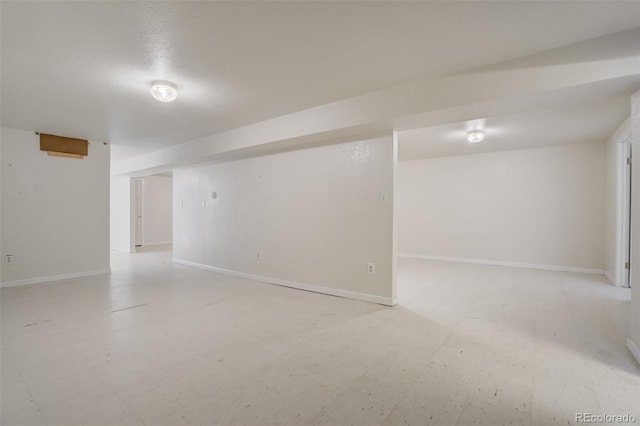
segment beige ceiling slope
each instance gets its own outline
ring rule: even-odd
[[[466,155],[499,151],[529,149],[557,145],[605,142],[630,113],[630,100],[628,94],[620,96],[571,104],[562,103],[536,110],[523,112],[486,116],[479,120],[456,122],[416,129],[400,131],[399,160],[413,160],[438,157]],[[467,142],[466,133],[474,127],[482,127],[486,137],[483,143],[471,144]]]
[[[501,84],[522,85],[521,93],[506,97],[497,97],[488,101],[455,106],[396,119],[393,126],[398,130],[411,129],[481,117],[509,114],[524,111],[593,101],[632,93],[640,83],[640,27],[628,30],[531,55],[466,71],[459,75],[471,75],[476,76],[473,81],[479,85],[488,79]],[[594,78],[592,82],[571,84],[573,80],[569,80],[565,87],[546,90],[536,90],[529,87],[537,78],[543,85],[545,80],[535,71],[543,68],[549,73],[565,73],[568,79],[572,78],[571,72],[580,73],[590,73],[597,69],[612,70],[617,76],[602,79]],[[481,86],[492,91],[494,86]],[[581,64],[590,65],[583,67],[575,67]],[[511,72],[529,70],[529,72]]]
[[[426,121],[431,125],[451,122],[475,113],[477,118],[509,111],[526,111],[554,102],[575,102],[582,98],[602,98],[629,93],[637,87],[640,80],[640,53],[637,45],[629,40],[640,39],[640,28],[622,32],[578,43],[519,60],[467,72],[437,78],[429,77],[406,84],[331,103],[223,132],[114,164],[112,171],[117,174],[146,172],[174,165],[228,157],[233,154],[259,148],[263,153],[268,145],[280,150],[284,144],[292,145],[314,143],[320,134],[325,140],[334,140],[360,133],[364,134],[383,130],[424,127]],[[603,50],[614,54],[603,55]],[[561,57],[571,58],[566,63]]]

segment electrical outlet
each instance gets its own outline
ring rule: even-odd
[[[261,257],[261,252],[257,252],[256,255],[256,259],[260,259]]]
[[[206,202],[204,199],[201,203],[202,207],[205,208],[206,206]]]
[[[367,265],[367,273],[370,275],[375,275],[375,263],[369,262]]]
[[[13,255],[6,255],[5,258],[5,263],[8,264],[12,264],[13,262]]]
[[[211,197],[212,199],[216,199],[217,197],[217,192],[211,192]]]

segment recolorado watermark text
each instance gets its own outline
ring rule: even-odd
[[[575,420],[577,423],[594,424],[610,424],[617,423],[615,424],[627,423],[631,424],[636,423],[637,419],[635,415],[631,414],[608,414],[604,413],[600,414],[588,413],[576,413]]]

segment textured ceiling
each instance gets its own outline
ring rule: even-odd
[[[441,75],[480,67],[637,26],[640,21],[640,6],[634,2],[201,2],[1,2],[1,101],[3,126],[111,142],[127,148],[127,155],[135,155],[280,115],[403,83],[428,75]],[[149,83],[157,79],[167,79],[179,85],[180,98],[172,104],[158,104],[148,94]]]
[[[630,114],[630,101],[628,96],[621,96],[596,101],[515,114],[509,114],[468,121],[399,132],[399,161],[428,158],[472,154],[487,152],[524,149],[564,144],[596,142],[604,142]],[[481,128],[485,130],[486,137],[483,142],[475,144],[467,143],[466,132],[474,128]]]

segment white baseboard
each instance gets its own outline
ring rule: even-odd
[[[626,342],[628,348],[635,358],[638,363],[640,364],[640,348],[630,339],[632,338],[627,338]]]
[[[503,266],[517,268],[538,269],[543,270],[569,272],[602,275],[604,275],[604,269],[595,269],[575,267],[565,266],[547,265],[523,263],[516,262],[498,261],[479,259],[473,259],[452,257],[434,256],[409,253],[398,253],[398,257],[409,258],[413,258],[442,261],[453,262],[476,264],[498,266]]]
[[[19,280],[7,281],[0,283],[0,287],[4,288],[11,287],[34,284],[76,278],[98,275],[107,274],[111,272],[110,267],[109,269],[105,269],[85,271],[81,272],[58,275],[37,277],[33,278]]]
[[[172,244],[172,241],[165,241],[161,242],[143,242],[142,246],[153,246],[164,245],[168,245]]]
[[[135,251],[131,248],[123,248],[111,247],[110,250],[112,251],[116,251],[116,252],[128,254],[135,253]]]
[[[619,286],[618,285],[615,280],[615,279],[611,273],[609,271],[605,270],[604,272],[604,276],[613,284],[617,286]]]
[[[179,259],[172,259],[172,262],[183,265],[232,276],[257,281],[308,291],[318,293],[358,300],[389,306],[394,306],[398,303],[396,298],[390,298],[362,293],[345,290],[302,283],[276,278],[246,273],[206,265]]]

